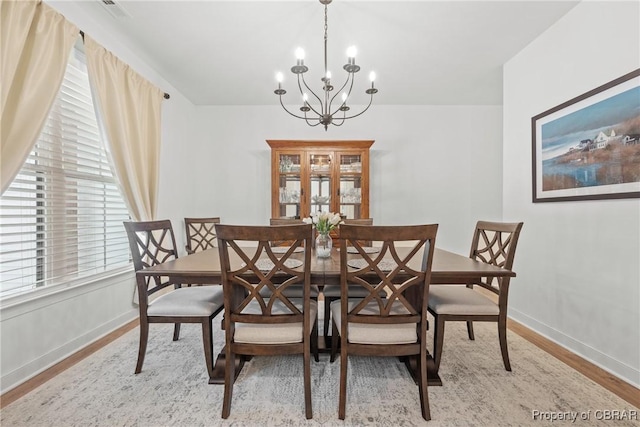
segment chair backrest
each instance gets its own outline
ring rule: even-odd
[[[189,254],[215,247],[216,241],[215,225],[220,223],[220,217],[198,218],[189,218],[185,217],[186,245],[186,250]]]
[[[136,271],[178,258],[178,254],[176,246],[174,233],[170,220],[157,220],[155,221],[146,221],[138,222],[128,221],[123,223],[126,230],[135,271]],[[149,276],[143,281],[138,280],[138,286],[139,298],[145,298],[149,295],[171,284],[165,281],[163,282],[161,277],[157,276]]]
[[[363,323],[404,323],[419,322],[423,313],[427,310],[428,295],[435,241],[438,225],[384,226],[363,226],[346,224],[341,226],[340,235],[341,278],[341,294],[343,318],[348,322]],[[360,287],[366,296],[357,304],[348,310],[347,303],[349,288]],[[361,241],[382,242],[379,252],[366,251]],[[355,255],[349,255],[347,249],[350,244],[359,252]]]
[[[370,226],[373,225],[373,218],[360,218],[358,219],[343,219],[341,225],[343,224],[348,225],[366,225]],[[365,246],[372,246],[372,241],[361,241],[361,244]],[[340,227],[338,227],[336,233],[336,238],[339,239]]]
[[[283,217],[279,218],[270,218],[270,225],[272,226],[291,225],[295,225],[304,224],[303,220],[299,218],[290,218]],[[281,239],[270,242],[272,246],[288,246],[293,242],[282,239]]]
[[[523,222],[513,223],[478,221],[476,225],[472,241],[470,253],[470,258],[489,264],[511,270],[513,265],[516,248]],[[501,287],[509,285],[509,278],[502,278],[500,279],[484,279],[477,284],[495,293],[499,293]],[[493,284],[497,282],[497,286]]]
[[[305,322],[305,331],[309,327],[311,251],[312,227],[309,223],[283,226],[251,226],[221,225],[217,226],[217,235],[225,302],[225,318],[232,322],[255,323],[286,323]],[[298,308],[285,294],[288,288],[303,285],[303,309]],[[284,254],[274,253],[270,242],[280,238],[291,241],[291,246]],[[250,303],[254,309],[247,313],[245,309]],[[304,248],[302,252],[295,250],[300,247]]]

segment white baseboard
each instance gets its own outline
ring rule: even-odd
[[[132,321],[138,318],[139,313],[135,308],[128,312],[68,342],[29,362],[10,372],[3,373],[0,379],[1,388],[0,393],[3,394],[32,378],[101,338]]]
[[[606,354],[575,339],[517,310],[509,308],[509,317],[515,321],[525,326],[544,337],[575,354],[635,387],[640,388],[640,370],[619,361]]]

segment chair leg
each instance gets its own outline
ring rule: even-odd
[[[508,352],[507,339],[506,316],[504,319],[500,318],[498,322],[498,327],[499,339],[501,350],[503,362],[506,370],[511,371],[509,356]]]
[[[468,336],[470,340],[475,340],[474,332],[473,327],[473,323],[472,321],[468,321],[466,322],[467,326]]]
[[[307,419],[311,419],[313,415],[312,414],[311,383],[310,353],[309,346],[305,346],[303,358],[304,382],[305,408],[305,415]],[[317,333],[316,335],[316,343],[317,341]]]
[[[225,346],[226,351],[225,358],[227,362],[225,364],[225,378],[224,391],[222,413],[222,418],[225,419],[229,418],[233,390],[235,369],[235,364],[231,362],[235,359],[235,357],[230,345]],[[226,341],[229,343],[229,340]]]
[[[419,382],[419,394],[420,398],[422,415],[425,420],[428,421],[431,419],[430,414],[430,410],[428,394],[427,364],[427,360],[426,356],[427,352],[426,349],[422,349],[419,356],[420,379]]]
[[[348,361],[347,350],[347,344],[343,342],[341,345],[340,385],[339,388],[339,419],[344,420],[346,411],[347,368]]]
[[[175,323],[174,328],[173,341],[177,341],[179,339],[180,329],[180,323]]]
[[[443,347],[444,335],[445,322],[443,319],[439,319],[438,316],[434,316],[435,321],[434,342],[434,350],[433,348],[434,356],[433,354],[435,367],[436,373],[439,369]]]
[[[205,360],[210,381],[213,379],[213,372],[214,368],[213,363],[213,336],[211,323],[212,319],[208,318],[203,321],[202,325],[202,329],[204,350]]]
[[[313,353],[315,362],[319,362],[318,338],[318,321],[317,316],[314,320],[314,325],[312,329],[310,346]]]
[[[328,332],[330,325],[330,319],[331,315],[330,308],[330,304],[333,300],[325,296],[324,299],[324,317],[323,321],[324,341],[326,346],[329,341],[329,337]]]
[[[332,329],[331,348],[331,352],[330,361],[332,364],[335,360],[337,351],[339,336],[339,332],[337,328],[336,322],[332,322]]]
[[[146,319],[142,318],[140,321],[140,336],[138,357],[136,366],[135,371],[135,375],[141,372],[145,356],[147,344],[149,328],[149,325]]]

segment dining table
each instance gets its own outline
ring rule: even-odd
[[[221,265],[217,247],[198,252],[181,257],[137,271],[136,275],[147,276],[163,276],[172,283],[183,284],[221,285]],[[466,256],[435,247],[431,276],[431,284],[449,284],[456,285],[473,283],[484,277],[512,277],[516,275],[513,271],[472,259]],[[331,284],[340,284],[340,257],[339,248],[334,247],[329,257],[318,257],[312,248],[311,263],[311,283],[321,287]],[[226,360],[224,347],[218,355],[215,364],[213,377],[209,380],[209,384],[224,384],[224,375]],[[428,369],[428,385],[433,386],[443,385],[431,356],[429,354],[427,363]],[[405,364],[412,375],[416,380],[416,367],[415,358],[405,358]],[[245,362],[242,356],[237,356],[234,361],[237,376]],[[231,268],[240,267],[242,260],[231,258]],[[358,254],[348,254],[348,259],[358,257]],[[403,254],[400,247],[399,255]]]

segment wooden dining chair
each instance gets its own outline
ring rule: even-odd
[[[347,368],[349,355],[379,356],[405,356],[413,359],[419,372],[418,383],[422,416],[426,420],[430,419],[427,383],[427,354],[426,338],[428,326],[426,316],[433,256],[438,224],[428,225],[398,226],[368,226],[342,225],[340,232],[340,277],[341,295],[339,300],[332,302],[331,309],[333,323],[331,360],[334,360],[339,336],[341,348],[340,355],[339,419],[345,419],[347,388]],[[382,242],[380,252],[372,253],[365,251],[360,241]],[[367,296],[354,298],[352,290],[356,287],[362,288]],[[357,249],[358,255],[348,254],[346,249],[350,244]],[[410,247],[400,249],[404,244]]]
[[[193,254],[193,253],[215,247],[216,243],[215,225],[220,223],[220,217],[194,218],[184,217],[186,237],[186,250],[188,254]]]
[[[501,278],[486,278],[470,283],[465,286],[443,285],[434,285],[431,289],[428,311],[434,316],[435,323],[434,342],[434,360],[437,370],[441,362],[444,338],[445,321],[466,321],[469,339],[474,341],[473,321],[482,321],[497,322],[499,339],[504,366],[507,371],[511,371],[507,342],[507,306],[510,277]],[[517,244],[523,224],[522,222],[510,223],[478,221],[475,228],[469,257],[478,261],[511,270],[513,263]],[[497,302],[478,292],[473,286],[479,286],[497,295]]]
[[[317,302],[311,299],[310,284],[312,228],[310,224],[280,226],[246,226],[222,225],[216,226],[224,292],[226,352],[225,386],[222,413],[222,418],[229,418],[231,406],[235,367],[231,362],[237,355],[253,356],[291,354],[303,354],[305,415],[309,420],[312,416],[310,354],[312,350],[317,352]],[[284,254],[275,254],[270,242],[276,239],[283,239],[293,242]],[[289,297],[287,291],[294,286],[303,287],[302,298]],[[304,248],[302,253],[295,251],[300,247]]]
[[[322,292],[324,300],[324,312],[323,327],[325,344],[328,346],[329,340],[329,330],[331,313],[330,310],[330,303],[340,298],[340,285],[324,285]],[[343,225],[373,225],[373,218],[362,218],[360,219],[343,219],[341,224],[336,230],[335,236],[339,239],[340,227]],[[366,291],[359,287],[353,287],[352,294],[355,297],[362,297],[366,296]],[[372,241],[360,241],[361,245],[368,247],[372,246]],[[349,250],[353,250],[352,246]]]
[[[146,351],[150,323],[174,323],[173,341],[178,341],[181,323],[201,323],[206,366],[211,381],[213,377],[213,353],[212,320],[223,308],[223,292],[220,286],[183,287],[178,283],[173,283],[160,276],[146,276],[136,275],[140,323],[140,339],[138,356],[135,373],[141,373]],[[169,220],[138,222],[124,222],[129,242],[134,268],[136,272],[149,267],[178,258],[173,228]],[[162,294],[151,301],[150,296],[173,285],[173,290]]]

